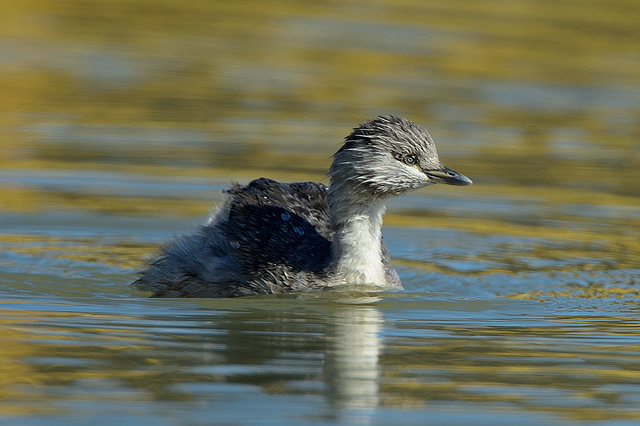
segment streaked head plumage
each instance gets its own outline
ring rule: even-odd
[[[404,118],[395,116],[380,116],[373,120],[368,121],[355,128],[345,139],[344,145],[336,152],[329,174],[336,189],[348,188],[350,192],[361,197],[376,198],[384,198],[401,194],[407,191],[436,183],[462,184],[470,184],[471,180],[447,168],[440,162],[434,142],[426,129]]]

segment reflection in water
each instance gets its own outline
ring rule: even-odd
[[[638,320],[631,315],[605,315],[595,312],[561,313],[541,319],[549,310],[531,302],[471,300],[467,302],[381,299],[384,305],[344,305],[327,300],[263,299],[257,298],[244,301],[205,301],[178,303],[147,301],[93,305],[69,304],[49,307],[28,301],[20,305],[4,303],[1,309],[3,374],[0,409],[3,414],[54,414],[68,416],[95,411],[91,404],[100,402],[100,412],[151,410],[162,413],[162,407],[171,407],[171,418],[194,419],[195,413],[215,413],[219,422],[234,420],[242,406],[251,406],[246,419],[294,419],[308,414],[309,402],[330,419],[344,421],[374,421],[384,408],[406,409],[433,414],[446,412],[453,402],[500,412],[542,413],[567,419],[640,418],[640,414],[629,402],[640,398],[635,362],[637,356]],[[509,316],[498,313],[513,308]]]
[[[57,315],[33,310],[17,310],[8,304],[0,311],[6,332],[2,335],[3,342],[12,342],[2,350],[5,365],[2,398],[15,400],[28,412],[36,407],[35,413],[48,413],[55,405],[41,404],[39,400],[57,389],[68,389],[59,397],[71,404],[73,398],[94,399],[84,393],[87,389],[98,387],[112,391],[99,395],[112,402],[120,400],[119,392],[128,395],[131,400],[182,401],[216,399],[230,384],[258,386],[263,393],[292,394],[299,392],[324,394],[337,413],[344,409],[376,408],[379,402],[378,389],[381,313],[373,307],[353,305],[325,306],[316,304],[311,312],[303,305],[293,310],[273,309],[283,304],[262,304],[263,309],[255,309],[247,303],[242,309],[205,312],[196,309],[194,313],[178,310],[181,320],[170,314],[172,307],[163,308],[154,316],[122,316],[118,314],[93,312],[89,306],[59,306]],[[310,386],[315,381],[327,384],[320,387]],[[27,304],[31,309],[38,305]]]
[[[373,307],[346,306],[333,313],[327,334],[328,347],[325,356],[324,372],[329,389],[329,400],[340,408],[355,409],[374,408],[378,406],[379,401],[378,388],[379,369],[378,360],[381,347],[381,341],[380,334],[383,321],[382,314]]]

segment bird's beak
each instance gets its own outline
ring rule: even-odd
[[[427,170],[423,172],[435,183],[440,183],[452,185],[463,186],[470,185],[472,184],[472,180],[462,174],[448,168],[443,165],[440,169],[434,170]]]

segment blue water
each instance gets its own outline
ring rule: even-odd
[[[98,2],[88,5],[74,0],[62,3],[37,2],[0,8],[0,77],[3,89],[0,123],[0,421],[5,424],[470,424],[635,424],[640,421],[639,326],[640,228],[638,110],[637,2],[621,0],[599,4],[563,0],[551,6],[541,3],[345,2],[341,3],[243,2]],[[325,293],[231,299],[151,299],[129,287],[161,244],[201,223],[229,185],[263,176],[284,181],[323,180],[333,154],[352,127],[379,114],[401,114],[429,128],[444,164],[473,178],[472,187],[429,187],[389,202],[383,235],[406,290],[383,293],[360,289]]]

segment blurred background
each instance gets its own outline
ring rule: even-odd
[[[149,382],[138,381],[134,365],[176,367],[189,357],[170,351],[186,343],[178,327],[206,330],[209,341],[243,327],[192,317],[194,310],[205,316],[243,312],[265,303],[206,305],[136,299],[128,285],[160,243],[202,221],[231,181],[246,182],[261,175],[284,181],[322,180],[340,143],[353,127],[380,114],[398,114],[429,128],[444,164],[474,179],[473,187],[431,187],[391,201],[385,220],[385,239],[407,291],[362,316],[381,340],[368,343],[374,364],[384,343],[393,354],[379,373],[387,382],[370,375],[369,406],[417,407],[433,398],[466,407],[470,397],[461,390],[468,377],[490,371],[482,380],[493,385],[473,400],[504,405],[513,393],[533,418],[542,411],[580,420],[638,418],[637,369],[610,349],[614,341],[625,345],[624,353],[637,360],[637,308],[640,292],[640,1],[522,0],[511,1],[361,0],[338,1],[27,0],[0,2],[0,319],[7,327],[3,333],[6,380],[0,395],[11,402],[10,412],[78,413],[72,401],[51,403],[61,389],[71,396],[106,387],[100,376],[123,378],[113,396],[133,391],[131,401],[201,400],[198,391],[186,386],[193,376],[177,370],[171,393],[158,384],[168,380],[161,372]],[[286,348],[317,367],[307,356],[327,344],[314,331],[354,321],[348,314],[304,315],[306,304],[293,313],[283,305],[269,306],[282,317],[249,316],[252,323],[265,324],[267,334],[298,321],[308,325],[293,342],[274,341],[271,355]],[[188,359],[197,365],[260,352],[260,347],[235,348],[222,342],[207,357]],[[531,356],[539,366],[515,374],[524,386],[540,386],[530,395],[499,374]],[[433,377],[414,376],[415,368],[442,361],[447,391],[432,387]],[[119,352],[130,343],[121,333],[133,333],[141,346],[154,344],[167,358]],[[577,375],[564,377],[565,388],[546,373],[563,374],[565,361],[578,357],[593,362]],[[462,359],[457,347],[480,333],[493,343],[477,343],[478,359]],[[437,358],[410,345],[429,335]],[[310,373],[302,371],[290,385],[294,395]],[[263,382],[261,358],[253,376],[238,381]],[[581,320],[584,310],[596,309],[600,317],[591,322]],[[460,319],[460,323],[430,323],[433,315]],[[174,406],[180,424],[193,407]],[[25,377],[42,387],[14,389]],[[279,382],[244,402],[252,406]],[[97,335],[113,352],[93,348]],[[157,407],[140,403],[140,413],[157,413]],[[202,342],[192,336],[191,349],[200,355]],[[556,407],[558,391],[572,402]],[[536,312],[536,319],[521,319],[524,312]],[[234,383],[224,368],[216,373]],[[334,371],[329,381],[331,386],[341,377]],[[24,343],[44,334],[38,345]],[[303,389],[324,395],[321,387]],[[91,370],[98,359],[102,373]]]
[[[429,128],[437,142],[444,160],[479,181],[465,196],[511,190],[524,196],[528,189],[554,200],[579,198],[590,204],[638,206],[640,155],[640,100],[639,5],[633,1],[590,2],[574,1],[462,1],[458,2],[376,1],[194,1],[187,4],[171,1],[32,1],[0,5],[1,160],[4,211],[83,208],[120,210],[155,209],[147,200],[131,200],[119,193],[91,199],[90,194],[47,191],[32,181],[39,178],[55,185],[63,176],[85,186],[95,179],[102,185],[125,176],[227,177],[241,179],[264,175],[294,179],[321,179],[329,165],[329,157],[352,127],[379,114],[400,114]]]

